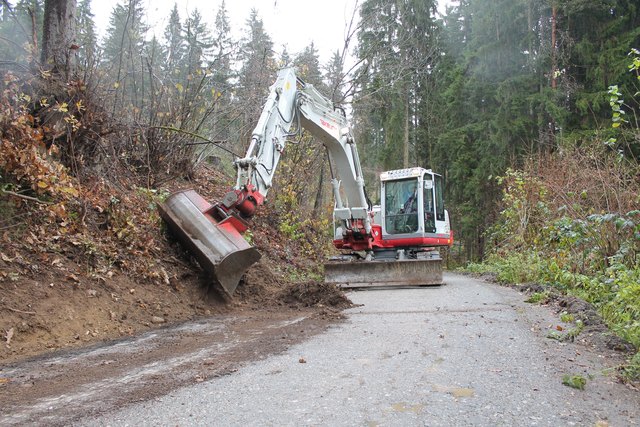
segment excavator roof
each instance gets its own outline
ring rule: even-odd
[[[421,176],[424,172],[432,173],[431,169],[426,169],[419,167],[413,167],[411,168],[401,169],[382,172],[380,176],[381,181],[395,180],[399,179],[417,177]]]

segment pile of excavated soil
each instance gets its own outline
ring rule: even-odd
[[[325,307],[337,309],[343,309],[352,306],[352,302],[347,298],[341,290],[334,285],[315,281],[309,282],[297,283],[280,290],[277,295],[279,299],[291,307]]]
[[[633,345],[621,338],[611,332],[593,305],[585,301],[573,296],[564,296],[554,300],[558,307],[557,312],[566,312],[573,315],[576,319],[581,321],[584,327],[580,335],[585,342],[596,348],[605,348],[621,352],[628,353],[634,351]]]

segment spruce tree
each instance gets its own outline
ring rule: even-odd
[[[384,170],[405,167],[416,162],[416,149],[419,144],[416,139],[417,109],[431,69],[436,58],[437,46],[435,40],[438,25],[434,22],[435,2],[412,0],[366,0],[361,7],[361,30],[359,34],[358,57],[363,61],[359,73],[360,94],[354,99],[361,123],[362,139],[370,158],[376,158]]]
[[[182,105],[180,117],[181,126],[198,130],[202,124],[202,114],[206,108],[200,105],[204,102],[203,95],[204,90],[207,85],[211,75],[206,65],[210,50],[212,46],[211,36],[206,25],[202,19],[202,14],[195,8],[186,21],[183,29],[185,46],[184,65],[185,71],[182,94]]]
[[[23,65],[27,63],[33,63],[36,58],[39,58],[39,53],[35,48],[41,45],[43,19],[44,13],[44,0],[20,0],[13,6],[8,2],[2,2],[2,18],[0,25],[0,55],[7,60],[14,61]]]
[[[299,76],[305,81],[312,84],[322,92],[326,92],[323,81],[318,53],[314,43],[312,41],[311,44],[305,47],[301,53],[297,55],[294,61],[294,65],[297,69]]]
[[[94,15],[91,11],[91,0],[79,0],[77,12],[77,42],[79,47],[78,52],[78,63],[81,68],[85,70],[92,70],[97,66],[98,56],[98,42],[95,28]]]
[[[248,143],[254,126],[262,110],[255,107],[262,105],[275,76],[276,68],[273,51],[273,43],[271,37],[267,34],[262,20],[259,16],[257,10],[252,9],[245,25],[245,33],[241,40],[239,56],[241,67],[237,88],[238,100],[237,108],[242,116],[242,140]]]
[[[633,77],[628,71],[628,54],[632,48],[638,48],[640,44],[640,9],[636,0],[594,0],[587,2],[559,2],[558,17],[558,25],[566,40],[565,47],[568,52],[563,76],[570,79],[578,90],[571,94],[575,101],[572,107],[573,117],[568,125],[570,133],[573,129],[580,133],[586,129],[601,127],[610,118],[609,96],[607,92],[609,85],[619,85],[625,99],[631,100],[633,94],[637,91]],[[638,111],[637,103],[631,107]]]
[[[123,4],[118,4],[113,8],[110,18],[103,47],[103,59],[102,64],[108,76],[108,84],[114,89],[113,106],[113,111],[129,111],[133,114],[128,117],[134,117],[142,111],[144,96],[143,92],[146,72],[144,61],[144,38],[148,27],[144,22],[144,11],[141,0],[128,0]]]
[[[164,67],[167,76],[172,76],[178,74],[178,68],[184,59],[185,53],[185,43],[183,34],[183,30],[176,2],[172,8],[168,23],[165,28],[163,36],[164,38]]]
[[[50,70],[57,76],[65,80],[69,80],[75,73],[76,67],[76,52],[77,48],[76,31],[76,0],[46,0],[44,14],[41,50],[41,62],[44,67]]]
[[[344,101],[346,96],[346,90],[345,73],[343,60],[343,56],[339,51],[335,51],[329,61],[324,68],[324,80],[328,91],[327,96],[329,96],[334,103],[340,103]]]
[[[212,43],[211,58],[209,62],[209,69],[212,75],[209,81],[208,90],[210,94],[213,113],[211,120],[210,131],[214,140],[230,140],[234,123],[235,114],[233,110],[232,102],[233,80],[235,76],[232,67],[232,63],[237,46],[231,35],[231,27],[225,1],[223,0],[216,13],[215,23],[212,35]]]

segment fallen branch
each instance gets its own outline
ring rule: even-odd
[[[7,309],[13,312],[17,312],[18,313],[34,315],[38,313],[35,312],[27,311],[24,311],[16,309],[9,307],[4,307]]]
[[[26,200],[31,201],[42,204],[49,205],[53,204],[53,202],[45,201],[39,199],[34,197],[21,194],[8,190],[0,190],[4,194],[10,195],[13,196]]]
[[[23,71],[29,71],[30,69],[26,66],[15,61],[4,60],[0,60],[0,66],[8,68],[9,67],[13,67],[21,69]],[[5,41],[9,41],[3,37],[0,36],[0,40]]]

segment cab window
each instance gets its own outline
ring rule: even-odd
[[[435,228],[434,196],[433,183],[431,175],[425,175],[423,183],[423,198],[424,220],[424,228],[425,232],[430,233],[434,233],[436,229]]]
[[[438,175],[434,175],[435,181],[435,188],[436,210],[436,216],[437,220],[441,221],[445,221],[444,193],[444,187],[443,178]]]
[[[402,180],[385,182],[385,229],[388,234],[400,234],[417,232],[418,228],[418,180],[414,178]]]

